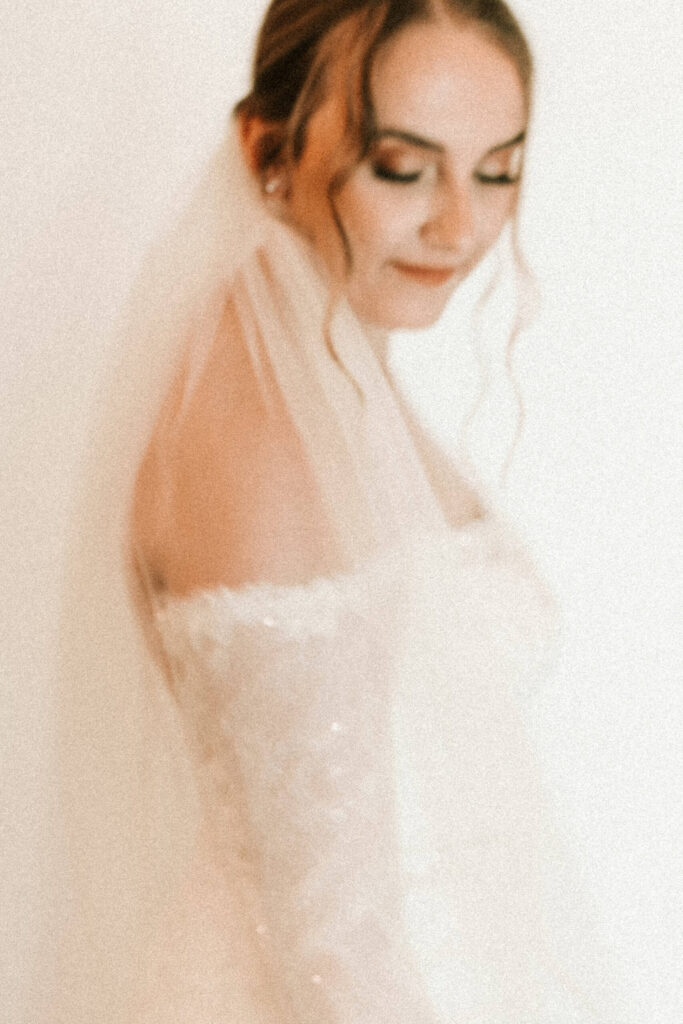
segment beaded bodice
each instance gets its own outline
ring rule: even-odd
[[[197,766],[207,821],[222,862],[240,892],[256,952],[285,983],[287,1011],[298,1024],[466,1021],[574,1021],[564,993],[564,1016],[537,1016],[537,1005],[548,1015],[559,988],[551,982],[558,952],[544,920],[540,856],[548,838],[544,810],[520,715],[525,692],[546,667],[554,633],[554,609],[522,551],[490,518],[460,530],[410,536],[353,573],[296,587],[252,586],[236,591],[223,588],[159,600],[156,616]]]

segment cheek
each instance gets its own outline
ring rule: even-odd
[[[343,272],[343,249],[335,224],[327,193],[326,182],[317,174],[307,175],[304,168],[293,175],[290,186],[289,215],[295,227],[309,240],[332,274],[336,277]]]
[[[482,205],[478,221],[479,225],[478,236],[479,247],[483,254],[497,239],[505,225],[514,214],[517,203],[517,189],[511,190],[501,188],[496,190],[498,194],[493,196],[489,196]]]
[[[373,187],[373,183],[351,182],[343,189],[337,200],[336,206],[350,246],[355,268],[368,273],[380,269],[381,265],[400,253],[402,244],[411,236],[415,221],[415,214],[409,204],[400,202],[398,197],[385,188]]]

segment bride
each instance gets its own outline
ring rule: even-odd
[[[195,235],[198,253],[172,326],[182,342],[175,375],[138,475],[132,521],[141,618],[178,705],[196,774],[203,814],[196,856],[181,893],[173,898],[139,1000],[138,1021],[290,1024],[562,1024],[598,1020],[586,974],[574,964],[581,940],[559,905],[558,850],[519,711],[524,687],[544,669],[553,635],[554,608],[525,554],[458,470],[430,443],[402,403],[385,366],[389,331],[434,324],[456,289],[515,218],[530,103],[532,61],[521,29],[502,0],[272,0],[258,39],[252,91],[236,108],[234,130],[207,181],[208,222]]]

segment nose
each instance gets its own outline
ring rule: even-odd
[[[475,229],[471,198],[465,185],[450,183],[442,188],[434,198],[434,203],[422,228],[422,237],[432,247],[462,255],[468,254],[474,243]]]

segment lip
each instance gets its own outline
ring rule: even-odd
[[[447,283],[456,273],[456,269],[451,267],[441,268],[408,264],[396,261],[391,265],[403,275],[419,283],[433,287],[440,287]]]

